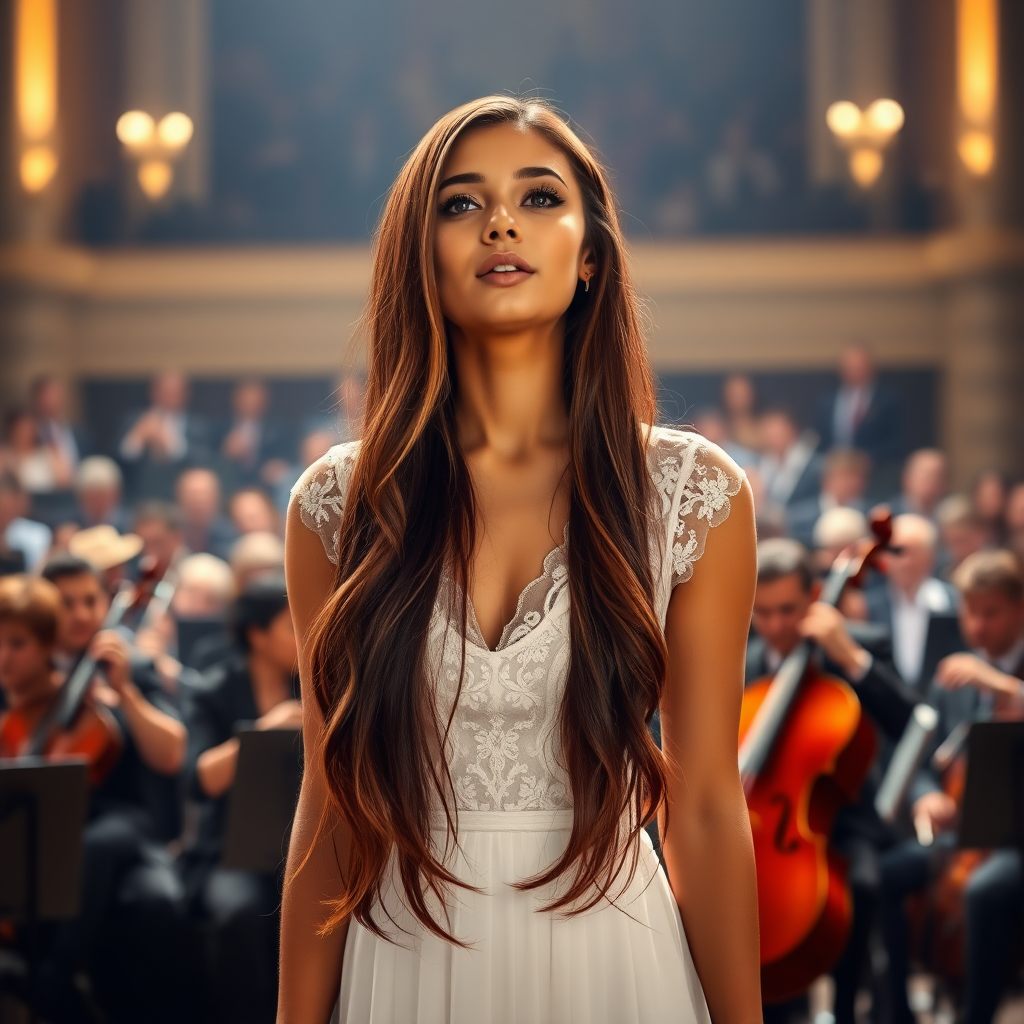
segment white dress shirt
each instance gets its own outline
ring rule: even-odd
[[[179,461],[187,454],[186,423],[185,413],[179,412],[172,412],[164,410],[154,410],[161,419],[167,432],[168,442],[168,447],[166,455],[169,461]],[[123,458],[130,461],[136,460],[142,456],[144,446],[129,432],[120,445],[120,452]]]
[[[893,659],[897,669],[904,680],[912,684],[920,680],[931,615],[948,613],[953,610],[948,591],[938,579],[930,578],[922,582],[912,599],[891,585],[889,589],[892,612]]]
[[[856,430],[870,405],[874,392],[874,384],[866,384],[855,387],[841,387],[838,392],[833,413],[833,431],[834,447],[854,447],[854,438]]]

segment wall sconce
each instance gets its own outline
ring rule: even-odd
[[[957,150],[961,160],[971,174],[981,178],[989,173],[995,161],[995,144],[992,130],[998,94],[998,14],[996,0],[957,0],[957,81],[959,106],[962,117],[962,130],[957,143]]]
[[[53,135],[57,117],[57,0],[18,0],[15,13],[16,50],[15,57],[16,106],[18,123],[23,144],[19,162],[19,175],[22,186],[28,193],[41,193],[56,175],[59,160],[53,143]]]
[[[883,152],[904,124],[905,116],[901,105],[892,99],[877,99],[862,111],[856,104],[845,100],[834,103],[826,111],[826,123],[841,146],[849,151],[849,166],[852,177],[860,188],[869,188],[878,180],[884,165]]]
[[[121,115],[116,124],[117,135],[133,160],[138,161],[137,178],[140,188],[151,202],[157,202],[165,195],[173,182],[174,172],[173,163],[182,155],[193,135],[194,127],[191,118],[180,112],[168,113],[157,122],[148,112],[133,109]]]

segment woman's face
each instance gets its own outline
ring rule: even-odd
[[[435,260],[441,305],[446,318],[464,334],[517,333],[552,325],[564,315],[573,298],[579,281],[595,272],[589,251],[584,250],[585,223],[583,199],[568,157],[538,132],[504,125],[470,131],[458,140],[444,166],[437,198]]]
[[[42,643],[25,624],[12,620],[0,621],[0,688],[10,706],[17,708],[36,697],[40,688],[49,678],[52,648]]]

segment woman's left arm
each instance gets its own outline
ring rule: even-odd
[[[668,776],[667,829],[662,821],[663,851],[673,891],[680,910],[694,961],[714,1024],[756,1024],[761,1018],[757,885],[749,820],[738,769],[738,734],[746,648],[756,575],[756,541],[751,490],[745,482],[733,501],[729,518],[709,533],[704,554],[695,565],[692,579],[675,587],[667,617],[668,670],[661,706],[662,743]]]

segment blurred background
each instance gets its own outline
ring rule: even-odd
[[[439,114],[491,91],[543,96],[558,104],[611,170],[650,322],[650,346],[664,421],[690,424],[729,450],[752,479],[761,538],[790,535],[828,555],[866,531],[865,510],[878,499],[928,519],[935,530],[930,571],[946,579],[970,553],[999,546],[1024,551],[1024,2],[1010,0],[525,0],[513,6],[454,0],[88,0],[0,0],[0,573],[37,570],[89,526],[131,530],[181,578],[169,619],[146,639],[168,693],[202,665],[183,623],[204,621],[222,629],[229,606],[254,572],[281,567],[282,510],[302,468],[358,429],[364,356],[356,326],[369,276],[371,235],[389,186],[410,149]],[[110,573],[129,557],[108,537],[87,560]]]

